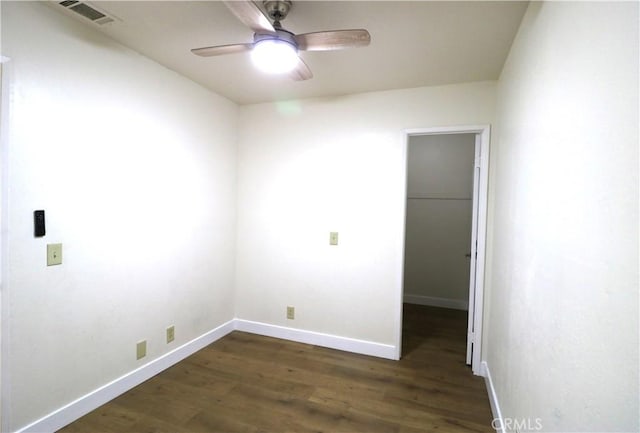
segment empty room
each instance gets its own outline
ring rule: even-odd
[[[639,324],[639,90],[639,2],[487,1],[9,1],[0,1],[0,431],[5,432],[500,432],[640,432]]]

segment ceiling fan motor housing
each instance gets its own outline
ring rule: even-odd
[[[277,40],[286,42],[292,45],[297,51],[298,47],[294,34],[286,30],[280,28],[276,28],[276,33],[266,33],[262,34],[258,33],[254,34],[254,44],[260,41],[269,40]]]

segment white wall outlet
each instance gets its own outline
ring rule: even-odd
[[[175,337],[175,326],[173,325],[167,328],[166,329],[166,343],[170,343],[170,342],[174,341]]]
[[[295,318],[295,308],[291,306],[287,306],[287,319],[294,320]]]
[[[330,245],[338,245],[338,232],[330,232]]]
[[[47,266],[59,265],[62,264],[62,244],[47,244]]]
[[[147,347],[146,340],[141,340],[143,341],[138,342],[136,346],[136,359],[138,360],[146,356]]]

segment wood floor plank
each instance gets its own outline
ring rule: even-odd
[[[95,410],[81,418],[82,422],[75,422],[64,428],[64,432],[76,432],[80,433],[91,432],[116,433],[127,431],[132,431],[137,422],[145,415],[134,408],[129,408],[114,404],[107,404]]]
[[[192,433],[199,432],[205,433],[210,432],[227,432],[250,433],[259,432],[258,428],[246,422],[241,421],[242,414],[231,414],[227,412],[217,411],[202,411],[195,416],[190,420],[180,429],[175,432],[188,432]]]
[[[239,332],[232,333],[62,429],[62,433],[179,433],[259,433],[263,432],[294,433],[328,432],[335,433],[451,433],[462,432],[491,433],[491,414],[483,378],[474,376],[465,364],[466,336],[466,312],[413,305],[404,305],[403,357],[399,362]]]
[[[319,401],[326,405],[332,405],[342,408],[348,407],[350,412],[383,421],[389,421],[404,426],[431,431],[447,432],[464,431],[486,431],[485,427],[476,423],[458,420],[459,426],[454,428],[452,424],[457,421],[446,416],[429,411],[419,410],[399,405],[387,399],[359,399],[346,396],[328,389],[319,388],[310,399],[314,401]]]

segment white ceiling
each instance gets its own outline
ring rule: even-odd
[[[119,18],[116,22],[96,27],[114,39],[167,67],[240,104],[246,104],[286,99],[338,95],[363,92],[497,79],[526,8],[527,2],[504,1],[500,2],[474,1],[294,1],[292,9],[282,26],[295,34],[325,30],[364,28],[369,30],[372,40],[370,47],[330,52],[302,52],[301,56],[315,74],[311,81],[293,82],[286,77],[265,75],[254,69],[247,53],[205,58],[192,55],[190,48],[223,44],[252,42],[252,32],[237,20],[220,1],[94,1],[89,3]]]

